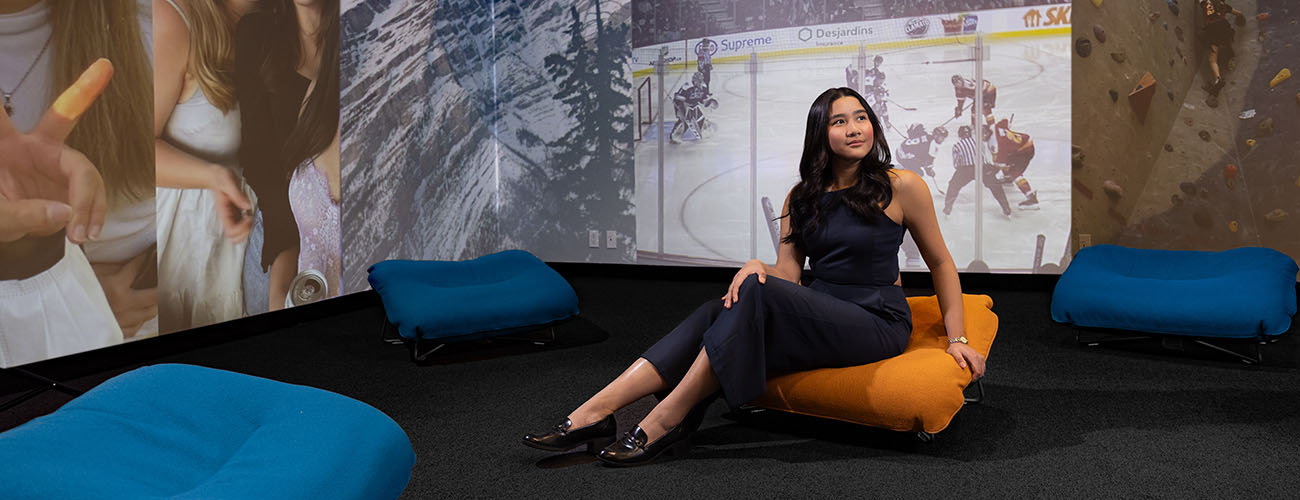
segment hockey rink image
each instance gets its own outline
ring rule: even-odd
[[[698,67],[695,61],[669,66],[662,74],[662,98],[658,73],[643,70],[636,75],[639,136],[635,147],[638,262],[672,264],[738,264],[752,258],[775,262],[775,246],[763,208],[763,197],[778,215],[788,192],[798,181],[798,167],[809,105],[827,87],[864,86],[845,75],[880,58],[881,92],[865,96],[886,126],[895,165],[900,163],[897,152],[909,134],[923,128],[928,141],[941,126],[947,136],[934,152],[933,177],[927,176],[944,239],[959,269],[979,270],[981,261],[991,272],[1060,272],[1035,267],[1036,251],[1041,264],[1058,264],[1067,254],[1070,214],[1070,40],[1068,31],[1046,34],[982,35],[983,77],[996,87],[996,100],[991,112],[995,121],[1008,120],[1007,130],[1030,137],[1036,150],[1022,176],[1036,203],[1010,178],[991,187],[1005,192],[1011,214],[1006,215],[989,191],[974,180],[959,190],[949,216],[941,212],[954,170],[952,150],[960,127],[978,118],[979,126],[970,129],[979,145],[985,119],[966,98],[960,119],[955,117],[954,74],[973,81],[977,68],[972,55],[973,35],[916,43],[871,37],[832,49],[756,55],[757,67],[741,56],[715,59],[707,87],[717,106],[700,106],[704,119],[664,137],[677,123],[671,96],[684,86],[691,86]],[[922,260],[899,253],[901,270],[925,271]]]

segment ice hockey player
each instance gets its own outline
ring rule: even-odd
[[[684,131],[690,129],[688,121],[695,120],[696,132],[700,133],[699,128],[704,121],[700,107],[704,106],[717,108],[717,101],[712,97],[702,72],[697,71],[693,74],[691,83],[682,86],[674,95],[674,109],[677,120],[670,132],[669,137],[670,143],[676,144],[680,142],[675,139],[676,132],[680,129]],[[688,116],[688,110],[693,109],[699,110],[700,116]]]
[[[951,79],[956,99],[953,117],[956,118],[960,117],[964,108],[966,99],[972,99],[972,104],[975,97],[975,83],[974,79],[967,79],[955,73]],[[997,89],[989,80],[983,80],[982,88],[983,98],[983,115],[986,117],[991,116],[996,100]]]
[[[984,148],[980,146],[972,135],[972,128],[967,125],[963,125],[958,128],[958,140],[952,147],[952,153],[954,172],[947,189],[943,211],[944,215],[949,215],[961,189],[974,180],[975,165],[977,161],[977,155],[983,155]],[[982,175],[984,184],[996,200],[1005,216],[1010,216],[1011,209],[1003,188],[995,178],[996,168],[989,162],[985,160]]]
[[[887,129],[892,127],[890,121],[887,101],[889,93],[884,84],[885,80],[885,74],[880,68],[884,58],[877,54],[873,59],[873,67],[863,71],[861,84],[862,88],[861,95],[867,100],[868,104],[877,115],[882,123]]]
[[[711,71],[713,67],[711,60],[713,53],[717,51],[717,43],[708,38],[704,38],[695,45],[695,51],[697,58],[697,69],[703,76],[705,88],[711,84]]]
[[[1028,134],[1011,130],[1009,119],[1003,118],[994,125],[994,135],[996,140],[990,142],[994,158],[994,162],[1003,166],[1002,175],[999,179],[1000,182],[1013,182],[1026,198],[1017,205],[1022,209],[1039,209],[1037,194],[1024,175],[1035,152],[1035,147],[1031,138]]]
[[[938,126],[931,132],[927,132],[923,124],[915,123],[908,127],[907,138],[897,149],[895,157],[901,166],[919,175],[930,177],[940,195],[944,194],[935,180],[935,172],[933,166],[939,147],[948,135],[947,129]]]
[[[935,178],[933,165],[938,149],[938,144],[942,143],[948,135],[947,129],[938,126],[931,132],[927,132],[923,124],[917,123],[908,126],[908,137],[897,149],[895,158],[902,167],[919,175],[930,177],[931,182],[940,196],[944,194]],[[904,236],[901,248],[906,258],[905,267],[911,269],[922,268],[922,261],[919,249],[909,233]]]

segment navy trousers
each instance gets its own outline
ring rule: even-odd
[[[910,321],[886,318],[849,301],[777,278],[768,276],[765,284],[759,283],[756,275],[750,275],[739,288],[738,299],[730,309],[724,309],[721,299],[708,301],[642,355],[673,388],[681,381],[703,346],[712,368],[719,380],[724,398],[733,409],[758,397],[765,391],[767,378],[780,373],[826,367],[839,367],[865,364],[901,354],[910,338]]]

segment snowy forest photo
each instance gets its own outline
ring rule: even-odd
[[[635,253],[630,78],[629,5],[627,1],[565,0],[343,0],[341,58],[342,177],[349,200],[342,215],[345,289],[364,289],[368,265],[388,258],[462,260],[505,249],[523,248],[548,261],[632,262]],[[587,245],[592,230],[599,233],[599,249]],[[615,242],[611,249],[607,238],[612,232]]]

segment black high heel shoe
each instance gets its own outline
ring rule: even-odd
[[[554,430],[543,434],[526,434],[522,440],[525,445],[542,450],[560,452],[567,451],[583,444],[587,444],[587,452],[594,454],[615,441],[617,430],[617,425],[614,415],[610,414],[600,421],[581,428],[572,429],[572,422],[567,418],[556,426]]]
[[[671,429],[653,443],[647,444],[648,435],[638,426],[624,434],[621,439],[605,448],[597,454],[597,458],[609,465],[620,467],[625,467],[645,465],[652,463],[664,454],[673,455],[683,455],[690,450],[691,444],[689,438],[690,433],[684,425],[679,424]]]

